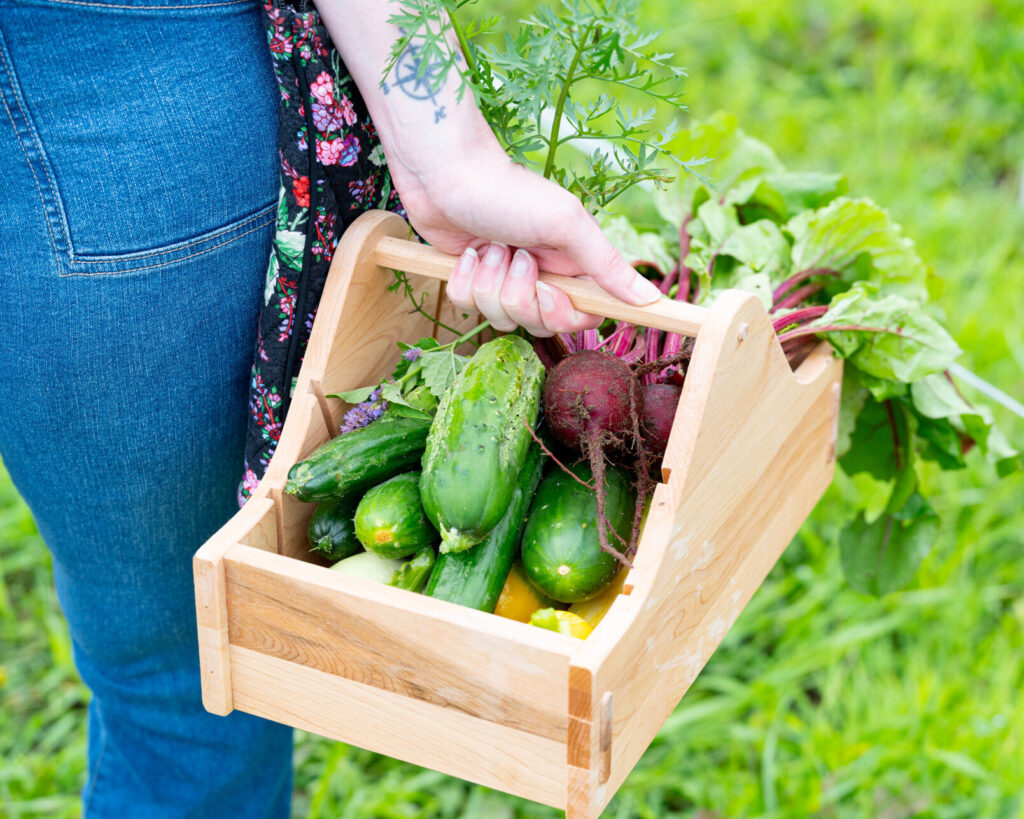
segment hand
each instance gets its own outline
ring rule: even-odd
[[[596,221],[570,193],[541,176],[511,162],[488,132],[492,145],[483,140],[470,149],[457,152],[458,158],[415,174],[403,161],[390,161],[393,178],[414,228],[428,242],[444,252],[461,256],[447,286],[448,299],[465,311],[479,310],[497,330],[509,331],[520,325],[539,337],[597,327],[603,319],[576,311],[562,291],[537,281],[538,266],[548,272],[570,276],[587,276],[611,294],[632,304],[649,304],[661,296],[656,287],[633,270],[600,230]]]

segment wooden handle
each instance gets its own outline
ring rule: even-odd
[[[658,302],[644,306],[630,305],[610,295],[591,281],[541,272],[540,280],[559,289],[567,295],[575,308],[579,311],[693,337],[697,335],[707,313],[706,308],[665,298]],[[379,266],[448,281],[457,259],[425,244],[391,237],[381,238],[375,248],[375,261]]]

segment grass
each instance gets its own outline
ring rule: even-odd
[[[819,817],[1020,819],[1024,812],[1024,483],[1019,475],[997,483],[985,467],[976,463],[959,474],[927,477],[946,524],[934,549],[911,588],[879,600],[861,596],[844,586],[834,543],[851,487],[836,484],[732,630],[609,808],[608,817]],[[1024,325],[1015,317],[1024,287],[1024,209],[1020,198],[1024,150],[1024,8],[1019,3],[945,0],[929,3],[708,0],[686,4],[645,0],[645,23],[667,29],[662,40],[691,71],[687,89],[694,116],[723,108],[736,114],[747,132],[770,143],[791,168],[844,171],[855,194],[868,194],[896,214],[939,276],[938,303],[966,354],[961,362],[1019,398],[1024,392]],[[5,478],[0,482],[0,817],[75,817],[84,776],[84,690],[73,671],[67,634],[54,597],[46,552],[28,514]],[[295,816],[348,819],[554,817],[557,812],[347,746],[300,734],[296,749]],[[997,415],[1017,444],[1024,442],[1024,423],[999,410]],[[494,4],[511,15],[527,7],[524,0]]]

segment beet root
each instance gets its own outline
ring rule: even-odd
[[[551,432],[561,443],[585,454],[597,442],[601,448],[624,449],[631,443],[634,413],[639,412],[640,398],[639,384],[628,364],[609,353],[595,350],[583,350],[566,357],[549,372],[543,392],[543,402],[546,422]]]
[[[642,386],[641,431],[644,449],[652,457],[659,458],[664,454],[674,421],[676,409],[681,393],[681,387],[667,383],[656,383]]]

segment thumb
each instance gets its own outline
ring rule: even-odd
[[[662,294],[654,284],[634,270],[624,259],[621,254],[602,232],[596,220],[580,206],[580,216],[570,221],[571,229],[564,239],[565,249],[586,273],[604,290],[626,302],[635,305],[645,305],[659,300]]]

